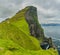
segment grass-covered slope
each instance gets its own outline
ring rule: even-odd
[[[11,18],[8,19],[0,23],[0,55],[58,55],[57,50],[51,49],[47,50],[43,50],[41,49],[39,41],[35,38],[30,35],[29,27],[28,24],[25,19],[25,14],[28,9],[29,9],[28,7],[22,10],[17,13],[16,14],[16,15]]]
[[[0,24],[0,31],[1,33],[0,34],[1,38],[8,39],[10,39],[17,43],[23,47],[27,49],[35,49],[33,50],[38,49],[39,49],[39,44],[37,40],[31,36],[29,34],[29,30],[28,25],[25,19],[24,14],[23,11],[22,13],[18,13],[18,14],[13,17],[9,20],[5,21]],[[17,17],[14,17],[17,16],[21,17],[18,19]],[[24,15],[22,15],[20,14],[23,14]],[[18,16],[20,15],[22,16]],[[17,20],[15,19],[17,18]],[[35,45],[35,43],[36,43],[36,44]]]

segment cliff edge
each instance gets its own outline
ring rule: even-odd
[[[54,46],[51,38],[46,38],[44,34],[44,32],[41,26],[38,21],[37,8],[32,6],[29,6],[17,12],[13,17],[9,18],[8,18],[0,23],[0,55],[58,55],[57,49],[54,49],[53,46]]]

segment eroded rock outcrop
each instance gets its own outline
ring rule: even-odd
[[[33,7],[34,6],[29,6],[27,11],[26,14],[26,19],[29,25],[30,32],[32,36],[36,37],[37,39],[44,38],[44,33],[42,28],[39,23],[37,17],[38,19],[37,14],[37,8]]]
[[[53,47],[52,40],[51,38],[47,38],[44,36],[44,32],[42,27],[41,26],[38,21],[37,10],[37,8],[32,6],[29,6],[25,8],[28,8],[27,12],[25,13],[26,21],[28,22],[30,31],[30,34],[35,37],[39,40],[43,39],[42,40],[42,43],[46,43],[45,42],[49,44],[50,47]]]

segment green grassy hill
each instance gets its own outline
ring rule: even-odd
[[[27,21],[26,23],[25,14],[26,12],[29,8],[28,7],[22,10],[17,13],[16,12],[16,16],[15,14],[12,18],[9,18],[4,21],[0,23],[0,55],[58,55],[58,54],[57,50],[55,50],[52,48],[48,50],[43,50],[40,46],[40,44],[38,40],[34,37],[30,35],[29,27]]]

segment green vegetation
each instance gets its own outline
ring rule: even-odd
[[[17,12],[19,13],[15,13],[17,14],[11,18],[8,19],[0,23],[0,55],[58,55],[57,50],[52,49],[46,50],[42,50],[41,48],[38,40],[30,35],[29,27],[28,24],[25,19],[25,14],[28,9],[29,8],[27,8],[23,9],[24,10]]]

